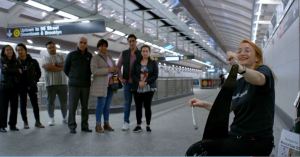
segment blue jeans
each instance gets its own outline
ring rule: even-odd
[[[132,99],[132,94],[131,90],[132,86],[132,83],[125,83],[124,86],[124,96],[125,102],[123,106],[124,106],[124,122],[125,122],[129,123],[130,121],[129,120],[131,107]]]
[[[103,113],[104,121],[105,122],[109,122],[109,114],[110,106],[112,99],[113,95],[113,91],[112,89],[108,87],[107,90],[107,96],[105,97],[99,97],[97,98],[96,115],[96,120],[97,124],[101,124],[101,119]]]

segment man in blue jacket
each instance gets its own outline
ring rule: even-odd
[[[69,80],[68,84],[69,88],[69,111],[68,124],[70,131],[70,133],[75,134],[77,125],[76,122],[76,110],[78,105],[78,101],[80,100],[82,113],[81,114],[81,130],[84,132],[93,132],[89,129],[88,120],[88,104],[89,96],[91,81],[91,73],[90,64],[92,55],[87,49],[88,45],[88,41],[86,37],[81,37],[79,41],[77,50],[71,52],[67,55],[64,67],[64,73],[68,76]]]

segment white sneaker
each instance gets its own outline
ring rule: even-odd
[[[128,131],[129,129],[129,123],[125,122],[124,123],[122,127],[123,132],[124,131]]]
[[[54,126],[55,124],[54,118],[50,118],[50,121],[48,122],[49,126]]]

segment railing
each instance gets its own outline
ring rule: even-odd
[[[193,94],[193,79],[188,77],[180,77],[182,78],[174,77],[162,77],[157,79],[157,90],[154,95],[153,97],[153,101],[156,102],[160,101],[174,98],[178,98],[184,96]],[[39,82],[38,85],[38,94],[39,104],[41,108],[46,108],[47,102],[47,98],[46,100],[47,94],[45,84],[44,82]],[[112,101],[111,108],[122,108],[122,106],[124,102],[124,98],[123,89],[121,89],[114,93]],[[92,96],[90,96],[89,101],[89,109],[93,109],[92,110],[96,108],[96,97]],[[57,107],[59,106],[59,102],[57,98],[55,101]],[[133,103],[134,105],[134,100]]]

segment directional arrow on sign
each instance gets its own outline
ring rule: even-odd
[[[12,36],[11,29],[8,29],[7,36],[10,37]]]

